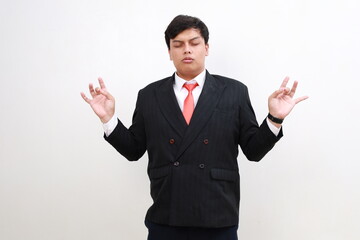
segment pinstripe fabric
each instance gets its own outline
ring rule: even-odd
[[[120,121],[114,131],[105,139],[130,161],[137,160],[147,151],[149,159],[148,170],[152,198],[154,202],[147,212],[146,219],[154,223],[175,226],[216,228],[238,225],[239,213],[240,189],[239,167],[237,161],[239,146],[247,158],[252,161],[259,161],[274,145],[282,137],[282,132],[276,137],[270,130],[265,121],[259,126],[252,108],[246,86],[238,81],[220,76],[212,75],[207,72],[205,83],[189,125],[187,125],[177,102],[173,88],[174,76],[152,83],[139,91],[137,103],[133,118],[133,124],[128,130]]]
[[[208,228],[186,227],[176,227],[164,225],[155,224],[145,220],[145,224],[148,229],[148,236],[147,240],[238,240],[237,233],[238,226],[234,226],[221,228]]]

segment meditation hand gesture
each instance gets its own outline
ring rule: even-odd
[[[290,77],[286,77],[283,81],[279,89],[269,96],[268,100],[268,104],[269,112],[273,117],[280,119],[284,119],[289,114],[296,104],[308,98],[308,96],[304,96],[297,98],[293,98],[295,94],[298,83],[299,82],[295,81],[291,89],[290,89],[286,87]],[[279,126],[281,125],[279,124],[273,124]]]
[[[89,104],[95,113],[100,119],[102,123],[106,123],[107,122],[113,117],[115,110],[115,100],[113,96],[107,91],[103,80],[99,76],[98,81],[100,86],[95,89],[94,88],[92,83],[89,84],[89,91],[91,95],[92,99],[87,98],[85,94],[82,91],[81,94],[82,98]]]

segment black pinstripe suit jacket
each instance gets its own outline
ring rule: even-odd
[[[148,172],[151,183],[151,195],[154,202],[147,212],[146,219],[155,223],[176,226],[209,227],[221,227],[237,225],[239,217],[240,185],[238,164],[237,160],[239,145],[247,158],[252,161],[259,161],[274,145],[282,137],[282,132],[276,137],[270,130],[265,121],[259,126],[252,108],[246,86],[240,82],[235,80],[216,75],[212,75],[207,72],[205,83],[189,125],[185,121],[176,99],[173,88],[174,76],[153,83],[139,91],[132,127],[128,129],[119,121],[115,130],[106,139],[113,147],[130,161],[138,160],[147,150],[149,159]]]

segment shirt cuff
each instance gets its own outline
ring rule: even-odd
[[[272,124],[268,118],[266,118],[267,123],[269,128],[273,133],[275,136],[278,136],[279,133],[281,129],[281,128],[282,127],[278,128]]]
[[[114,115],[108,122],[103,124],[103,128],[106,136],[107,137],[111,134],[116,127],[118,123],[117,119],[118,118]]]

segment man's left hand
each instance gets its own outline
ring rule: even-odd
[[[283,81],[279,89],[270,95],[268,99],[268,104],[269,112],[272,116],[276,118],[283,119],[289,114],[296,104],[308,98],[308,96],[303,96],[298,98],[294,98],[298,83],[297,81],[294,82],[292,87],[290,90],[287,86],[290,77],[286,77]],[[280,125],[278,124],[273,124],[276,125]]]

